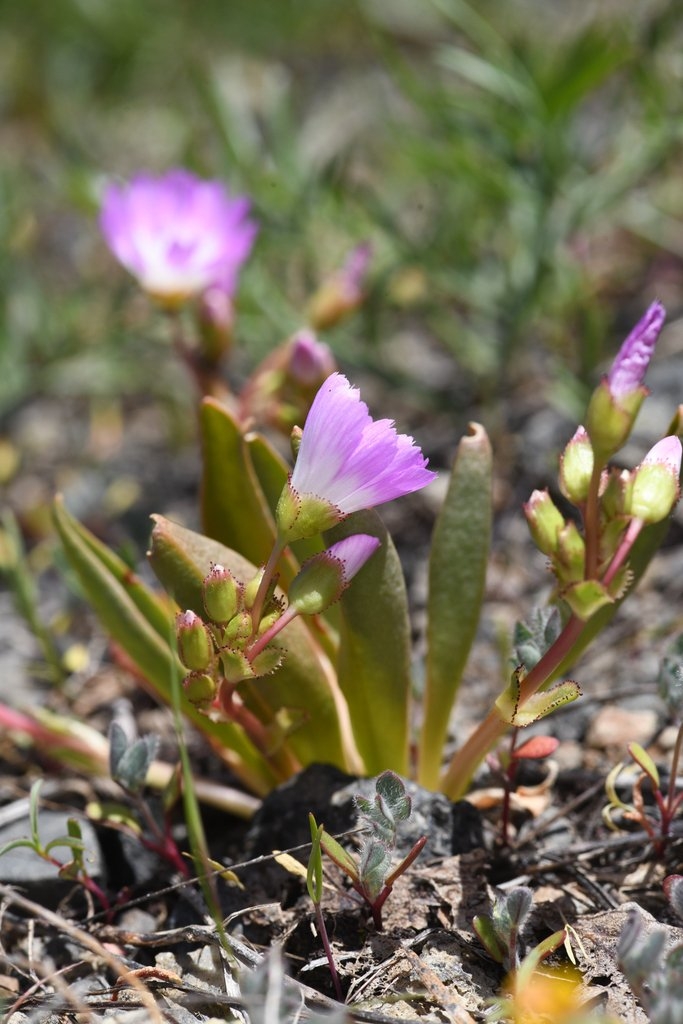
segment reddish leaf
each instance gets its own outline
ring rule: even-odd
[[[553,737],[541,735],[531,738],[515,749],[512,754],[513,759],[517,760],[528,759],[542,759],[551,755],[556,750],[559,745],[559,740]]]

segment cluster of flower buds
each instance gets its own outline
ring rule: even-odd
[[[274,581],[268,585],[265,598],[255,601],[263,582],[264,569],[244,586],[222,565],[214,564],[202,582],[205,619],[191,609],[179,614],[176,621],[177,642],[180,659],[189,671],[183,682],[187,698],[200,709],[230,707],[235,686],[240,682],[270,674],[279,666],[285,655],[285,648],[277,641],[278,634],[298,615],[319,615],[339,599],[354,577],[380,545],[376,537],[364,534],[353,534],[307,560],[290,586],[287,605],[274,594]]]
[[[189,700],[199,708],[206,709],[214,703],[223,680],[230,684],[271,673],[280,663],[283,656],[283,649],[275,642],[269,643],[252,656],[249,648],[281,617],[282,607],[275,597],[270,597],[258,622],[254,622],[251,610],[260,579],[260,573],[245,585],[239,581],[222,565],[214,564],[202,582],[205,619],[190,609],[177,616],[176,627],[178,649],[181,660],[189,672],[184,681],[184,688]]]
[[[593,394],[587,413],[587,428],[579,427],[563,452],[560,465],[559,485],[561,493],[579,512],[584,525],[583,534],[575,520],[564,516],[547,491],[534,491],[524,509],[534,541],[549,560],[558,582],[559,595],[568,603],[573,613],[586,621],[601,607],[620,598],[631,580],[626,559],[642,527],[663,521],[671,512],[680,495],[681,441],[674,434],[659,441],[636,468],[630,471],[607,467],[607,461],[628,438],[647,390],[642,382],[665,315],[660,303],[654,303],[623,344],[610,371]]]

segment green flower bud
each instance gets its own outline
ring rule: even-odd
[[[575,504],[579,505],[586,501],[592,476],[594,463],[594,456],[589,436],[585,429],[580,426],[567,445],[561,458],[559,480],[560,490],[566,498]]]
[[[558,534],[557,546],[553,561],[553,566],[558,577],[561,581],[566,583],[583,579],[585,568],[585,542],[575,523],[570,520]]]
[[[206,673],[198,672],[194,672],[187,675],[183,681],[183,687],[188,700],[199,709],[205,709],[211,706],[215,698],[217,690],[217,685],[213,677]]]
[[[552,557],[557,549],[558,537],[565,524],[564,518],[552,500],[547,490],[535,490],[528,501],[523,507],[533,540],[542,553]]]
[[[250,614],[246,611],[241,611],[236,614],[228,623],[223,632],[222,637],[223,641],[233,646],[239,646],[241,642],[248,640],[253,632],[253,622]]]
[[[337,601],[352,579],[381,544],[378,538],[364,534],[355,534],[334,544],[327,550],[313,556],[305,563],[291,585],[288,593],[289,609],[295,609],[297,613],[309,615],[318,614]]]
[[[670,436],[657,443],[651,450],[641,464],[633,472],[629,514],[647,524],[657,523],[669,515],[679,496],[680,491],[679,482],[682,449],[680,440],[674,436]]]
[[[231,620],[238,610],[243,587],[226,568],[219,564],[214,564],[202,583],[203,601],[205,610],[209,619],[216,624],[224,624]]]
[[[589,403],[586,418],[586,425],[594,453],[600,464],[604,464],[609,458],[623,446],[631,431],[641,405],[648,392],[646,388],[641,386],[630,392],[622,395],[617,399],[612,392],[606,377],[594,391]]]
[[[202,619],[191,610],[187,610],[176,617],[176,626],[178,649],[181,660],[186,667],[195,671],[203,671],[211,665],[214,655],[213,643],[207,628]]]

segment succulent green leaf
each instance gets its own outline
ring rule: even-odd
[[[454,703],[479,620],[490,546],[492,515],[492,454],[489,439],[480,424],[470,424],[470,433],[460,441],[445,500],[434,529],[429,562],[429,578],[426,680],[423,707],[423,724],[420,739],[420,781],[429,788],[437,786],[451,709]]]
[[[340,869],[344,871],[354,884],[360,884],[360,880],[357,863],[350,854],[328,833],[323,830],[320,838],[320,842],[322,849],[327,856],[337,864]]]
[[[287,478],[286,466],[263,439],[247,441],[243,429],[224,404],[212,398],[204,398],[200,410],[200,423],[203,463],[202,488],[202,526],[207,536],[234,550],[256,566],[265,564],[275,543],[276,527],[272,511]],[[284,588],[298,572],[298,563],[289,551],[281,557],[278,567]],[[259,478],[251,454],[256,456],[260,472]]]
[[[482,944],[489,954],[495,961],[501,964],[505,962],[507,954],[507,949],[504,943],[499,936],[492,920],[488,915],[479,915],[474,917],[473,922],[473,926],[476,933]]]
[[[341,733],[335,682],[326,669],[325,662],[306,625],[296,618],[281,633],[279,639],[286,652],[282,665],[269,675],[240,684],[240,695],[248,706],[268,725],[282,708],[290,709],[290,718],[298,718],[301,723],[287,738],[287,745],[305,765],[319,760],[345,769],[349,767]],[[256,568],[241,555],[218,542],[173,523],[156,515],[149,560],[157,576],[181,607],[202,613],[202,581],[212,563],[220,563],[230,570],[237,580],[246,581],[255,575]]]
[[[161,604],[143,594],[144,585],[138,581],[133,592],[112,568],[111,558],[101,544],[67,512],[60,500],[55,503],[54,518],[67,558],[96,614],[136,673],[163,703],[170,705],[172,680],[186,674],[171,645],[174,636],[173,619],[170,609],[166,613],[166,637],[146,618],[149,611],[155,617]],[[183,712],[207,737],[220,755],[249,787],[258,793],[266,793],[276,781],[271,770],[240,728],[231,723],[216,722],[197,711],[189,701],[183,700]]]
[[[69,560],[80,578],[80,573],[72,560],[78,547],[90,554],[116,582],[144,618],[166,642],[169,636],[172,620],[172,613],[167,600],[152,591],[130,567],[117,555],[74,518],[65,507],[62,497],[58,495],[55,499],[53,517]]]
[[[411,653],[407,598],[401,564],[389,534],[373,509],[354,513],[325,535],[331,544],[358,532],[380,538],[381,545],[355,578],[340,600],[340,643],[338,659],[338,679],[348,705],[354,737],[368,774],[378,774],[388,768],[405,775],[408,765],[409,709],[411,690],[410,659]]]
[[[655,788],[659,790],[660,784],[660,779],[658,770],[654,761],[645,749],[639,744],[635,742],[628,743],[628,749],[631,756],[650,779]]]

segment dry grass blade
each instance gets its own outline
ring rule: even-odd
[[[0,894],[9,904],[13,904],[31,915],[37,920],[41,920],[54,929],[68,935],[75,941],[102,959],[121,981],[135,990],[142,1004],[149,1013],[150,1024],[165,1024],[164,1018],[148,988],[125,967],[118,958],[112,954],[95,938],[71,922],[21,895],[8,886],[0,884]]]

